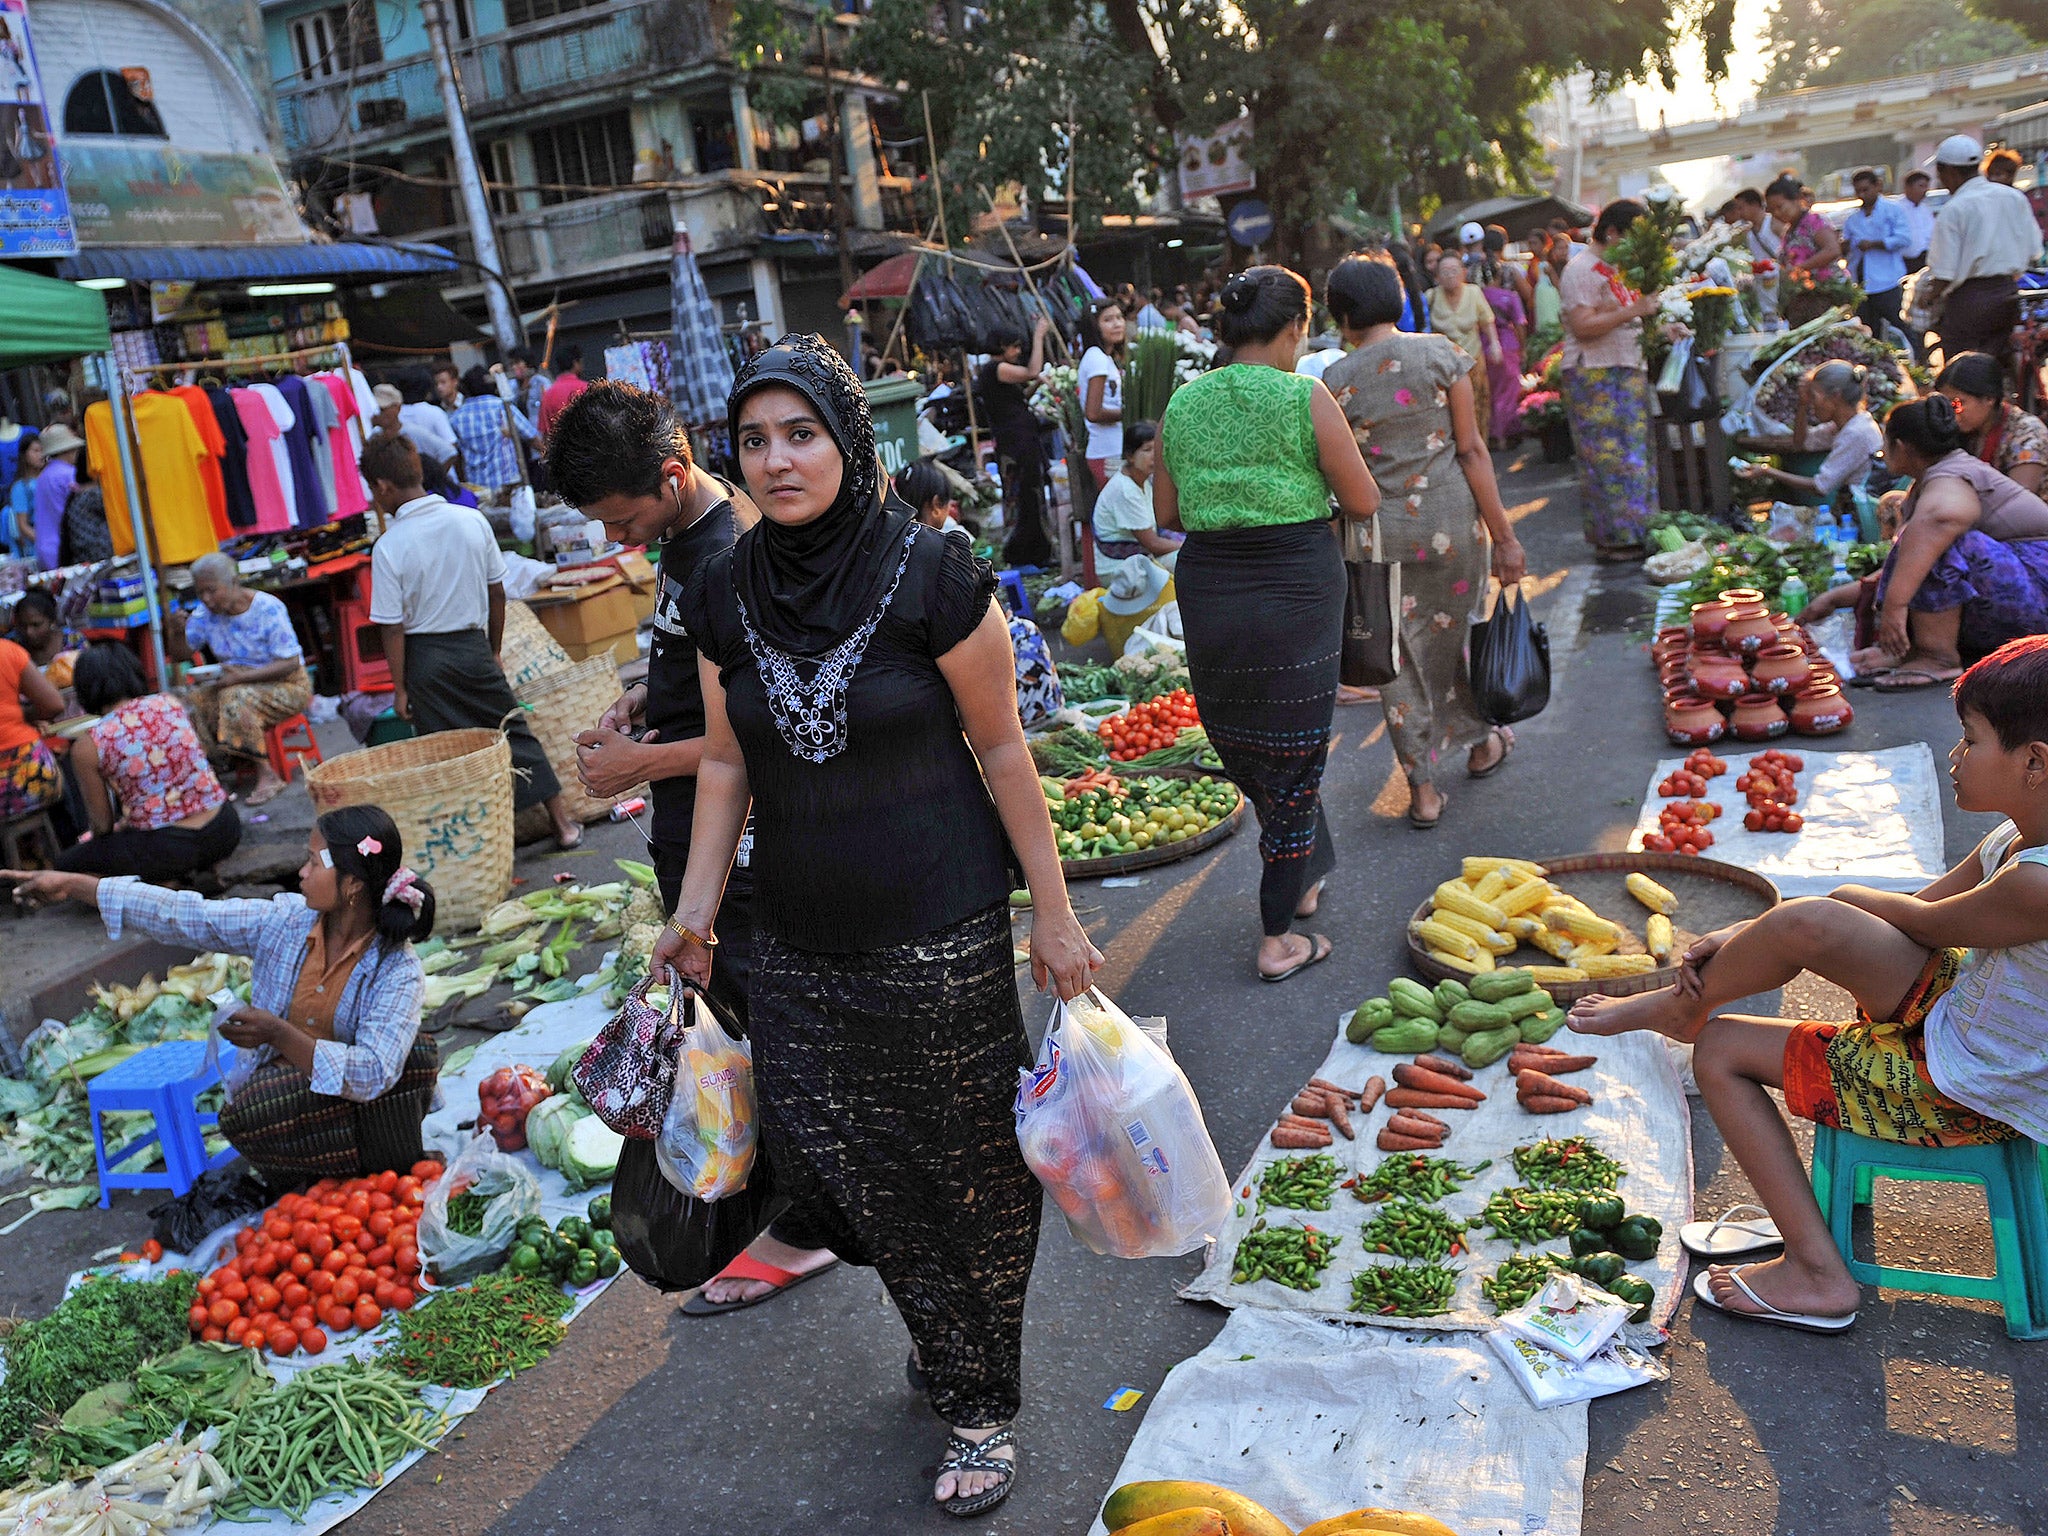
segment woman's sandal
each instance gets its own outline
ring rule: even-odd
[[[1420,830],[1433,830],[1439,825],[1447,807],[1448,799],[1439,792],[1439,809],[1435,816],[1424,817],[1416,810],[1412,795],[1406,818],[1413,829]]]
[[[1328,937],[1319,933],[1307,935],[1309,942],[1309,953],[1305,958],[1287,969],[1273,975],[1259,971],[1260,978],[1263,982],[1274,984],[1282,982],[1328,958],[1333,951],[1334,945]]]
[[[1895,668],[1876,677],[1870,685],[1879,693],[1896,693],[1953,683],[1961,674],[1961,670],[1944,674],[1916,668]]]
[[[696,1317],[714,1316],[755,1306],[779,1297],[788,1291],[837,1267],[840,1262],[836,1257],[810,1271],[794,1272],[754,1259],[743,1251],[712,1279],[752,1281],[768,1284],[773,1288],[754,1297],[714,1303],[704,1295],[702,1287],[678,1309],[685,1315]]]
[[[1015,1436],[1006,1426],[977,1443],[955,1433],[948,1435],[945,1459],[939,1464],[934,1480],[949,1473],[981,1472],[995,1474],[1000,1479],[993,1486],[976,1495],[952,1497],[940,1505],[949,1516],[964,1517],[976,1515],[994,1507],[1008,1497],[1015,1481],[1016,1463],[989,1454],[996,1448],[1016,1446]]]
[[[1497,726],[1492,728],[1492,736],[1501,743],[1501,753],[1488,766],[1478,769],[1467,768],[1468,777],[1475,780],[1487,778],[1497,772],[1506,764],[1517,744],[1516,735],[1510,726]]]

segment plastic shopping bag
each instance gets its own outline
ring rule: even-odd
[[[675,1188],[702,1201],[716,1201],[746,1189],[754,1160],[756,1140],[756,1105],[752,1076],[750,1043],[728,1033],[694,989],[687,989],[683,1004],[683,1026],[674,1059],[673,1089],[655,1149],[659,1169]]]
[[[659,1167],[656,1142],[629,1138],[622,1148],[612,1188],[612,1229],[622,1261],[635,1273],[659,1290],[670,1292],[699,1287],[725,1269],[789,1202],[778,1193],[771,1163],[763,1148],[756,1156],[744,1191],[714,1202],[700,1200],[674,1187]]]
[[[1526,596],[1518,588],[1502,588],[1490,616],[1471,625],[1469,673],[1474,701],[1481,719],[1498,726],[1532,717],[1547,707],[1550,693],[1551,669],[1546,626],[1532,621]]]
[[[1094,989],[1069,1003],[1057,1003],[1035,1067],[1021,1074],[1015,1111],[1022,1156],[1063,1212],[1074,1235],[1093,1251],[1127,1259],[1188,1253],[1220,1231],[1231,1206],[1230,1188],[1191,1086],[1159,1037],[1136,1024]]]
[[[488,1129],[470,1142],[427,1189],[417,1230],[419,1259],[440,1285],[455,1284],[500,1266],[512,1246],[519,1222],[540,1212],[541,1191],[537,1176],[517,1157],[500,1151]],[[466,1213],[451,1218],[450,1201],[461,1195],[479,1196],[487,1202],[477,1216]]]

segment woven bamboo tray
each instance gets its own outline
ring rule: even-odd
[[[1233,834],[1241,824],[1247,812],[1247,803],[1240,788],[1237,804],[1229,814],[1215,826],[1178,844],[1158,845],[1130,853],[1085,860],[1062,860],[1062,874],[1069,879],[1107,878],[1176,862],[1208,849]],[[1135,772],[1132,777],[1151,777],[1197,779],[1206,774],[1213,778],[1224,779],[1228,777],[1209,769],[1167,767]],[[1109,764],[1110,771],[1115,771],[1119,765]]]
[[[1615,852],[1578,854],[1536,860],[1548,870],[1551,881],[1628,931],[1616,953],[1643,953],[1641,931],[1649,913],[1624,887],[1627,873],[1644,872],[1667,887],[1679,900],[1674,917],[1674,955],[1681,955],[1696,937],[1728,924],[1758,916],[1781,900],[1775,884],[1754,872],[1714,860],[1680,854]],[[1560,1006],[1593,992],[1625,997],[1673,985],[1679,970],[1675,963],[1639,975],[1546,985],[1545,989]],[[1415,927],[1430,914],[1431,902],[1425,899],[1410,920],[1408,943],[1412,970],[1432,980],[1467,979],[1467,973],[1433,959],[1415,933]],[[1500,967],[1562,964],[1556,958],[1525,944],[1495,962]]]

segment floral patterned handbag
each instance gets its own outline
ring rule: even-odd
[[[664,1012],[647,1003],[653,976],[643,978],[628,994],[616,1016],[601,1030],[572,1070],[573,1081],[598,1118],[613,1131],[625,1137],[652,1141],[660,1136],[671,1096],[677,1044],[684,1026],[685,999],[694,990],[682,985],[672,987],[669,1008]]]

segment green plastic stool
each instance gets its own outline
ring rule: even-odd
[[[2003,1304],[2010,1338],[2048,1339],[2048,1192],[2044,1192],[2043,1148],[2025,1137],[1990,1145],[1932,1148],[1874,1140],[1825,1126],[1815,1126],[1811,1182],[1824,1219],[1850,1271],[1859,1282],[1931,1294],[1999,1300]],[[1993,1231],[1996,1271],[1993,1277],[1966,1276],[1944,1271],[1899,1268],[1862,1262],[1853,1255],[1852,1226],[1855,1206],[1872,1204],[1874,1178],[1879,1174],[1904,1180],[1979,1183],[1984,1187]]]

